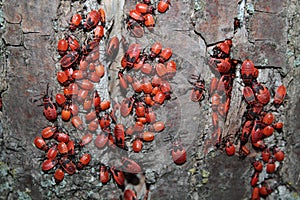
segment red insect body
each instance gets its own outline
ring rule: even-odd
[[[117,124],[114,129],[114,133],[116,141],[116,145],[121,148],[124,149],[125,147],[125,130],[123,125],[121,124]]]
[[[250,60],[249,59],[245,60],[242,64],[241,68],[241,72],[242,78],[245,84],[247,85],[251,85],[254,72],[254,63]]]
[[[123,170],[126,172],[132,173],[135,174],[140,173],[142,170],[139,164],[138,164],[134,161],[126,157],[122,157],[121,161]]]
[[[277,161],[282,162],[283,161],[285,156],[284,153],[280,148],[276,147],[275,149],[274,147],[274,152],[273,153],[276,160]]]
[[[127,29],[130,33],[133,36],[139,38],[143,37],[144,33],[144,30],[142,26],[136,21],[132,19],[129,19],[127,23]],[[126,62],[125,56],[124,58],[125,59],[124,61]],[[126,63],[125,64],[126,66]]]
[[[132,144],[133,151],[137,153],[141,151],[143,147],[143,142],[139,139],[135,139]]]
[[[99,22],[101,17],[99,12],[95,10],[92,10],[87,16],[86,20],[84,24],[84,29],[85,27],[88,31],[89,30],[97,26]]]
[[[54,160],[57,156],[58,152],[57,145],[55,145],[51,147],[48,151],[46,157],[51,160]]]
[[[84,146],[91,142],[93,138],[93,134],[89,133],[86,133],[86,134],[82,136],[79,142],[80,147],[81,146]]]
[[[99,177],[102,184],[107,184],[105,183],[109,182],[110,178],[109,172],[107,167],[103,164],[101,164],[100,167],[100,173]]]
[[[60,55],[64,55],[68,49],[69,45],[67,40],[63,39],[60,39],[58,42],[57,49]]]
[[[270,174],[275,172],[276,168],[275,162],[274,159],[270,158],[266,166],[266,172]]]
[[[256,99],[254,95],[253,90],[252,91],[251,87],[247,86],[243,89],[243,95],[246,101],[249,105],[252,105],[256,103]]]
[[[169,59],[172,55],[172,49],[170,48],[166,48],[162,49],[161,53],[159,55],[159,62],[163,63]]]
[[[59,162],[62,167],[67,173],[71,175],[75,173],[76,171],[76,166],[71,160],[66,157],[62,157],[59,161]]]
[[[81,23],[82,17],[80,14],[77,13],[75,14],[71,17],[70,24],[70,28],[71,30],[75,30]]]
[[[158,4],[157,8],[158,12],[162,13],[166,12],[169,8],[170,2],[170,0],[160,0],[158,3]]]
[[[88,165],[91,160],[91,155],[89,154],[84,154],[80,159],[77,165],[78,170],[79,169],[81,169],[85,166]]]
[[[149,13],[153,13],[154,9],[154,7],[143,3],[137,3],[136,6],[136,10],[141,13],[144,14]]]
[[[268,162],[271,156],[270,152],[271,151],[267,148],[263,150],[261,154],[262,159],[266,164]]]
[[[225,150],[228,156],[233,156],[235,153],[235,148],[233,144],[231,142],[227,142],[226,145],[226,146]]]
[[[153,31],[153,29],[155,25],[155,20],[152,14],[146,14],[144,17],[145,21],[144,22],[145,26],[151,31]]]
[[[252,85],[254,91],[257,99],[259,103],[263,104],[264,105],[268,104],[268,103],[270,100],[270,93],[267,87],[264,86],[259,83],[257,83]]]
[[[67,36],[68,40],[69,46],[72,51],[79,52],[80,48],[80,44],[78,40],[73,36]]]
[[[103,131],[98,135],[97,136],[94,143],[96,147],[101,149],[102,148],[105,146],[108,141],[108,134],[105,132]]]
[[[110,172],[112,173],[114,179],[119,186],[123,186],[125,181],[125,177],[123,172],[116,169],[117,168],[113,166],[113,167],[110,168]]]
[[[52,100],[52,99],[48,94],[48,85],[47,88],[46,93],[43,97],[43,102],[44,108],[43,113],[47,120],[52,121],[50,122],[56,121],[57,117],[57,110],[56,105]]]
[[[61,142],[59,142],[57,146],[57,148],[60,154],[62,155],[66,155],[68,152],[68,148],[66,144],[67,143]]]
[[[64,178],[64,173],[62,169],[57,169],[54,174],[55,182],[57,183],[61,182]]]
[[[120,43],[118,38],[119,37],[115,36],[111,38],[106,47],[106,51],[105,52],[108,60],[113,61],[116,57],[119,51],[119,43]]]
[[[124,55],[125,61],[125,66],[121,65],[124,67],[122,68],[126,68],[126,67],[130,69],[132,68],[135,62],[136,62],[140,55],[141,51],[141,46],[139,44],[133,43],[135,44],[131,44],[126,52],[125,57]]]
[[[75,144],[73,140],[69,140],[67,144],[68,151],[68,155],[74,155],[75,153]]]
[[[196,102],[200,102],[201,101],[205,98],[204,94],[205,88],[205,81],[202,79],[201,81],[201,75],[197,76],[193,75],[192,78],[196,80],[196,82],[188,81],[195,87],[192,90],[190,97],[192,101]]]
[[[251,133],[252,127],[253,129],[253,124],[251,120],[249,120],[245,122],[243,126],[242,133],[242,134],[240,138],[241,145],[245,145],[248,141],[249,137]]]
[[[186,161],[186,151],[184,147],[183,147],[181,142],[177,140],[173,142],[172,157],[175,164],[180,165],[184,164]]]
[[[127,189],[124,191],[124,200],[137,200],[137,196],[135,192],[133,190]]]
[[[253,162],[253,164],[252,164],[255,170],[255,171],[260,173],[263,169],[263,165],[262,162],[261,162],[257,160],[258,161]]]
[[[144,21],[144,17],[143,16],[139,11],[135,10],[130,10],[129,15],[131,18],[137,21],[142,22]]]
[[[162,49],[162,44],[159,42],[155,42],[152,46],[150,50],[151,51],[150,54],[150,58],[154,58],[159,55]]]
[[[38,136],[36,136],[34,140],[34,143],[37,148],[46,152],[49,148],[46,144],[46,143],[42,137]]]
[[[262,122],[266,125],[271,125],[273,123],[274,119],[274,115],[272,113],[268,113],[263,117]]]
[[[259,172],[255,172],[252,177],[251,182],[251,186],[254,187],[256,186],[259,180]]]
[[[263,125],[260,121],[256,120],[255,119],[254,123],[251,133],[251,139],[252,143],[255,143],[263,138],[263,132],[262,134]]]
[[[97,25],[95,29],[94,30],[94,41],[99,43],[100,41],[104,36],[104,27],[101,25]]]
[[[79,57],[79,55],[77,51],[71,51],[71,52],[67,54],[63,57],[62,57],[60,61],[61,65],[63,68],[67,68],[69,67],[77,61]]]
[[[122,116],[124,117],[128,116],[131,112],[134,104],[134,100],[135,102],[134,98],[130,97],[131,98],[126,98],[122,101],[120,109],[121,113]]]
[[[57,130],[57,127],[55,126],[49,126],[45,128],[41,131],[43,132],[41,133],[43,138],[48,139],[52,137]]]
[[[83,128],[83,123],[80,117],[78,116],[73,116],[71,122],[74,127],[81,131],[83,131],[84,127]]]
[[[45,160],[42,164],[42,170],[44,171],[48,171],[55,167],[57,165],[58,161],[56,159],[52,160],[50,159]]]
[[[279,105],[282,104],[283,101],[286,95],[286,87],[283,85],[282,85],[278,87],[275,93],[274,99],[274,103],[275,105]]]
[[[260,193],[259,195],[260,190],[259,187],[254,187],[252,191],[251,200],[260,200]]]

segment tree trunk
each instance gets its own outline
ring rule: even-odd
[[[49,94],[62,93],[63,87],[57,82],[56,74],[60,69],[60,57],[56,49],[58,40],[64,37],[66,33],[73,34],[83,43],[88,38],[92,38],[92,32],[77,31],[71,33],[68,27],[71,16],[77,12],[85,16],[92,10],[102,7],[107,13],[106,36],[100,43],[100,60],[105,65],[106,73],[99,83],[93,84],[103,100],[113,99],[120,102],[124,97],[119,88],[118,72],[121,67],[120,63],[124,52],[121,46],[115,61],[109,61],[104,58],[104,53],[107,42],[115,35],[120,39],[124,37],[129,44],[138,43],[147,50],[156,41],[160,41],[164,47],[170,47],[173,51],[172,59],[177,62],[177,74],[170,82],[172,87],[171,99],[157,110],[157,116],[169,126],[161,133],[155,135],[155,142],[145,144],[143,152],[138,154],[130,153],[129,157],[140,162],[144,173],[137,175],[140,183],[134,186],[139,198],[145,197],[146,185],[151,187],[148,199],[249,199],[252,191],[250,183],[253,172],[251,164],[260,154],[251,148],[251,153],[246,159],[239,159],[238,155],[229,158],[223,150],[207,144],[212,135],[211,102],[208,92],[210,80],[215,76],[207,64],[212,48],[218,43],[228,38],[232,39],[233,45],[231,52],[232,59],[243,61],[250,58],[259,70],[258,81],[267,86],[272,93],[281,83],[287,87],[287,95],[282,105],[278,109],[271,105],[273,100],[264,108],[271,110],[275,115],[276,120],[284,123],[283,131],[276,133],[265,141],[270,146],[278,145],[285,153],[285,159],[274,175],[260,175],[275,181],[275,190],[267,199],[286,199],[299,198],[300,156],[300,138],[298,132],[300,128],[299,85],[300,66],[299,29],[299,4],[297,0],[274,1],[236,1],[200,0],[186,1],[174,0],[165,14],[157,13],[153,33],[146,29],[143,38],[134,38],[126,28],[126,15],[135,7],[136,1],[116,0],[90,1],[92,0],[68,1],[58,0],[54,1],[34,0],[23,1],[9,0],[1,0],[0,5],[0,32],[1,36],[0,47],[1,74],[0,95],[3,105],[0,112],[0,128],[1,156],[0,168],[1,176],[0,190],[2,199],[119,199],[124,193],[113,181],[103,186],[99,180],[99,162],[110,164],[119,158],[107,148],[100,151],[90,144],[80,150],[80,154],[87,152],[92,153],[92,160],[88,167],[71,176],[67,175],[60,184],[55,184],[52,171],[45,173],[40,169],[46,154],[33,145],[34,137],[41,134],[42,129],[50,124],[43,115],[40,97],[44,96],[49,83]],[[242,92],[243,86],[238,63],[233,84],[231,104],[227,117],[223,122],[223,137],[229,136],[238,139],[237,133],[241,128],[244,119],[243,115],[246,108]],[[206,83],[205,99],[200,104],[190,101],[190,95],[192,86],[188,81],[193,74],[202,76]],[[187,162],[181,167],[172,162],[170,135],[181,140],[187,151]],[[73,129],[71,122],[67,123],[60,121],[64,125],[72,138],[80,138],[84,133]],[[241,27],[234,29],[234,18],[240,19]],[[158,0],[152,0],[156,8]],[[128,183],[133,178],[126,177]]]

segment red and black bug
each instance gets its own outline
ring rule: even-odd
[[[171,58],[169,57],[171,57],[173,53],[172,54],[172,49],[170,48],[164,48],[159,55],[159,62],[163,63],[169,59]]]
[[[56,170],[54,174],[55,182],[57,183],[61,182],[64,178],[64,171],[63,170],[59,168],[59,169]]]
[[[252,105],[256,103],[256,99],[252,89],[250,88],[252,87],[246,86],[243,90],[243,95],[246,101],[249,105]]]
[[[78,40],[73,36],[69,35],[67,35],[66,38],[68,39],[68,43],[71,50],[72,51],[77,51],[77,53],[80,49],[80,44]]]
[[[106,19],[106,14],[104,9],[102,8],[101,7],[98,11],[100,15],[100,21],[103,27],[104,25],[105,27]]]
[[[245,60],[242,64],[241,69],[241,73],[243,81],[245,84],[246,85],[251,85],[254,72],[254,63],[250,60],[249,59]]]
[[[46,152],[47,150],[48,152],[49,147],[47,145],[45,141],[42,137],[38,136],[36,136],[34,140],[34,143],[37,148]]]
[[[184,164],[186,161],[186,151],[181,142],[182,141],[176,140],[173,142],[172,157],[175,164],[180,165]]]
[[[125,172],[134,173],[132,174],[140,173],[142,170],[139,164],[138,164],[134,161],[126,157],[122,157],[121,161],[123,170]]]
[[[81,169],[85,166],[88,165],[91,160],[91,155],[86,153],[85,155],[84,153],[77,164],[77,168],[79,169]]]
[[[63,68],[67,68],[69,67],[73,64],[78,60],[79,56],[78,52],[74,51],[71,51],[71,52],[67,54],[63,57],[62,58],[60,61],[61,65]]]
[[[119,43],[120,43],[118,38],[119,37],[115,36],[111,38],[106,47],[106,56],[109,61],[113,61],[116,57],[118,53],[119,49]]]
[[[116,145],[121,148],[124,149],[126,148],[125,143],[125,130],[124,125],[120,124],[117,124],[114,129],[114,133],[116,141]]]
[[[71,18],[70,23],[69,21],[70,27],[71,28],[69,29],[74,30],[81,25],[82,16],[79,14],[78,13],[74,14]]]
[[[143,147],[143,143],[141,139],[138,138],[134,140],[132,144],[132,147],[133,151],[137,153],[141,151]]]
[[[57,159],[51,160],[53,159],[49,159],[45,160],[42,164],[42,170],[44,171],[48,171],[55,167],[57,165],[58,161]]]
[[[235,153],[235,146],[231,143],[233,142],[228,141],[227,143],[226,141],[226,145],[225,150],[228,156],[233,156]]]
[[[141,46],[139,44],[133,43],[135,44],[131,44],[126,52],[126,53],[123,58],[121,62],[122,67],[125,68],[131,69],[139,57],[141,52]]]
[[[194,86],[191,93],[190,97],[192,101],[196,102],[200,102],[201,101],[205,98],[204,94],[205,88],[205,82],[202,78],[201,80],[201,75],[197,76],[196,75],[192,75],[191,78],[191,80],[188,80],[190,84],[192,84]],[[192,80],[197,80],[193,82]]]
[[[126,189],[124,192],[124,193],[123,197],[124,195],[124,200],[136,200],[137,198],[136,192],[135,191],[130,189]]]
[[[110,178],[110,176],[109,172],[108,167],[101,163],[100,168],[100,172],[99,177],[102,184],[107,184],[105,183],[109,182]]]
[[[270,93],[267,87],[263,85],[260,83],[254,83],[253,85],[252,83],[253,92],[254,90],[257,99],[259,103],[263,104],[264,105],[268,104],[268,103],[270,100]]]
[[[57,47],[57,49],[60,55],[64,55],[68,49],[69,46],[68,41],[64,39],[60,39],[58,42]]]
[[[277,106],[278,106],[283,103],[283,101],[286,95],[286,87],[284,85],[280,85],[276,90],[274,98],[274,101],[273,101],[276,107]]]
[[[150,58],[154,58],[159,55],[162,49],[162,44],[159,42],[155,42],[152,46],[150,50],[151,51],[150,54]]]
[[[84,24],[84,28],[88,30],[89,30],[97,26],[99,22],[101,17],[99,12],[96,10],[92,10],[87,16],[86,20]]]
[[[66,172],[71,175],[75,173],[76,171],[76,166],[70,159],[66,157],[62,157],[59,161],[59,163]]]
[[[104,36],[104,27],[101,25],[97,25],[93,32],[94,32],[94,41],[99,43],[100,41]]]
[[[98,134],[94,142],[94,144],[96,147],[101,149],[102,148],[107,144],[108,140],[108,133],[104,131],[101,131],[100,134]]]
[[[131,18],[139,22],[143,22],[144,21],[144,17],[143,17],[142,13],[138,12],[140,11],[134,10],[130,10],[129,15]]]
[[[52,97],[50,96],[48,92],[49,86],[49,84],[47,84],[46,94],[43,97],[43,103],[44,109],[43,113],[47,120],[51,121],[52,122],[56,121],[57,117],[57,109],[56,102],[55,104],[52,100]]]
[[[131,113],[135,100],[133,97],[131,97],[123,99],[122,103],[121,104],[120,111],[122,116],[125,117],[129,115]]]
[[[133,36],[139,38],[143,37],[144,33],[144,30],[142,26],[136,21],[132,19],[129,19],[127,23],[127,29],[130,33]]]
[[[118,185],[122,187],[123,185],[124,187],[125,177],[125,176],[123,172],[119,170],[115,169],[117,168],[113,166],[110,168],[110,172],[112,173],[114,179]]]
[[[170,2],[172,0],[160,0],[158,3],[158,4],[157,8],[158,12],[162,13],[166,12],[169,8]]]
[[[148,5],[144,3],[137,3],[136,6],[136,10],[141,13],[144,14],[149,13],[153,13],[154,9],[154,7],[150,5]]]
[[[145,21],[144,22],[145,26],[151,31],[153,31],[153,29],[155,25],[155,20],[152,14],[146,14],[144,17]]]

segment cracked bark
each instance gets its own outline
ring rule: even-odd
[[[205,64],[208,52],[216,43],[232,36],[234,46],[232,54],[234,59],[243,60],[250,57],[260,69],[261,76],[259,80],[272,89],[282,83],[288,86],[288,97],[283,106],[279,108],[276,117],[285,123],[284,133],[280,136],[286,144],[286,159],[280,172],[282,185],[291,187],[291,191],[278,190],[271,198],[284,197],[295,190],[299,193],[299,150],[300,138],[297,134],[300,128],[299,87],[299,41],[299,6],[295,0],[270,2],[272,1],[248,1],[244,6],[243,26],[234,34],[233,19],[239,15],[238,7],[243,1],[226,2],[214,0],[204,2],[197,0],[191,2],[202,4],[201,10],[195,10],[194,5],[187,1],[174,1],[169,11],[163,15],[157,15],[156,34],[146,33],[145,38],[138,40],[130,38],[131,42],[138,42],[145,46],[157,40],[174,49],[174,58],[178,63],[178,74],[172,84],[177,99],[171,107],[162,111],[175,116],[173,120],[177,122],[177,127],[170,129],[182,137],[184,144],[190,147],[188,153],[188,163],[183,167],[177,167],[171,164],[170,156],[166,156],[168,164],[155,164],[152,177],[156,182],[151,188],[151,199],[196,199],[239,198],[250,198],[249,176],[251,172],[249,168],[250,159],[242,161],[235,159],[229,159],[225,155],[217,153],[216,157],[203,158],[203,141],[211,132],[210,102],[208,97],[199,105],[189,101],[190,84],[186,81],[190,75],[201,73],[203,78],[208,82],[213,75]],[[47,83],[53,83],[53,90],[58,91],[55,78],[57,61],[56,41],[64,35],[63,27],[67,27],[70,16],[77,11],[86,12],[83,5],[89,5],[89,1],[42,1],[32,0],[25,2],[7,0],[3,2],[5,30],[0,29],[2,39],[0,60],[2,69],[0,89],[4,104],[1,114],[0,138],[1,144],[1,172],[6,175],[1,177],[1,182],[7,183],[9,187],[2,191],[1,197],[12,199],[29,196],[33,199],[84,198],[96,199],[120,196],[121,192],[112,183],[101,188],[94,172],[81,173],[66,177],[66,183],[54,187],[51,183],[52,174],[43,174],[40,169],[41,155],[32,144],[33,139],[47,123],[41,113],[41,108],[29,103],[29,99],[44,92]],[[241,123],[241,114],[245,108],[241,100],[241,88],[238,76],[234,85],[230,112],[225,123],[226,134],[233,134]],[[123,1],[102,1],[106,6],[109,21],[113,17],[115,22],[111,35],[128,35],[122,24],[122,15],[134,7],[134,2],[126,1],[123,14]],[[111,65],[111,80],[115,80],[122,51]],[[109,88],[114,96],[118,96],[117,82],[112,82]],[[204,171],[210,172],[207,184],[202,184]],[[253,14],[249,9],[249,5],[254,5]],[[163,156],[156,153],[149,153],[153,156]],[[156,144],[169,146],[168,142]],[[189,170],[196,171],[188,176]],[[98,6],[94,1],[91,6]],[[191,15],[192,25],[189,21]],[[177,110],[171,109],[177,106]]]

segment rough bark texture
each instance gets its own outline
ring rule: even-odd
[[[300,42],[299,37],[300,25],[299,0],[273,1],[228,1],[214,0],[200,1],[174,0],[166,13],[157,15],[154,33],[145,30],[145,36],[141,39],[131,38],[124,25],[123,16],[134,7],[136,1],[101,1],[106,11],[108,20],[115,19],[110,37],[123,35],[130,43],[137,42],[146,47],[156,41],[161,41],[165,47],[171,47],[174,52],[173,58],[177,63],[178,71],[171,83],[173,90],[172,98],[159,112],[160,118],[174,124],[155,139],[155,143],[147,146],[142,154],[131,156],[141,162],[145,170],[146,182],[151,183],[149,199],[249,199],[251,195],[250,181],[252,172],[251,162],[255,159],[251,156],[243,160],[225,155],[219,151],[212,151],[204,156],[205,140],[210,137],[212,131],[210,101],[207,92],[205,100],[198,104],[190,101],[190,85],[187,79],[193,74],[201,73],[207,84],[207,91],[210,80],[214,75],[206,64],[206,60],[209,56],[208,52],[216,43],[228,38],[233,39],[232,58],[239,60],[251,59],[259,69],[259,80],[272,90],[283,83],[287,88],[287,96],[283,105],[274,112],[278,121],[284,121],[283,132],[274,134],[267,142],[281,146],[287,156],[279,172],[275,175],[278,187],[267,199],[298,199],[300,190],[300,138],[299,134],[300,102],[299,94],[300,74]],[[85,13],[101,6],[95,1],[57,1],[30,0],[26,1],[2,0],[0,4],[0,53],[1,68],[0,81],[0,92],[3,102],[3,108],[0,112],[0,141],[1,145],[0,180],[0,199],[118,199],[122,192],[112,181],[107,185],[102,185],[98,179],[99,162],[108,162],[110,158],[107,152],[96,150],[92,144],[86,148],[95,157],[92,162],[90,168],[72,176],[66,176],[62,184],[56,185],[53,179],[53,174],[47,174],[41,171],[42,154],[33,144],[34,139],[48,123],[42,113],[42,108],[32,102],[45,90],[48,82],[54,94],[61,90],[56,80],[56,73],[59,68],[59,58],[56,48],[57,42],[68,29],[68,21],[75,12]],[[230,134],[236,133],[242,122],[242,112],[245,108],[242,98],[239,69],[234,84],[230,111],[223,128]],[[121,48],[115,62],[106,64],[111,64],[107,72],[110,78],[110,83],[107,75],[96,87],[104,98],[108,98],[108,90],[114,99],[121,99],[116,79],[122,53]],[[187,149],[188,161],[182,166],[175,166],[170,155],[171,143],[165,140],[169,132],[175,136],[179,136]],[[235,16],[241,20],[242,27],[234,32],[233,23]],[[106,42],[102,42],[100,46],[104,47]],[[140,192],[145,192],[143,187]]]

